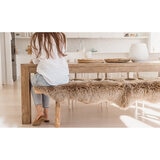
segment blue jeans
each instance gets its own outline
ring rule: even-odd
[[[35,94],[34,89],[33,91],[33,87],[31,88],[31,92],[33,99],[35,105],[41,105],[45,108],[48,108],[49,106],[49,96],[42,94]],[[41,75],[37,73],[31,78],[31,86],[45,86],[49,86],[49,85],[45,80],[42,75]]]

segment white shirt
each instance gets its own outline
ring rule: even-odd
[[[69,74],[68,63],[66,61],[65,57],[59,57],[57,51],[55,44],[53,47],[53,53],[51,53],[53,56],[53,58],[51,57],[47,59],[45,51],[44,51],[42,47],[42,53],[40,57],[36,58],[36,56],[33,52],[32,56],[32,60],[34,64],[38,64],[37,68],[37,72],[42,75],[47,82],[51,85],[57,86],[55,85],[65,84],[69,82]]]

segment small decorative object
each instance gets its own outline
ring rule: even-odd
[[[129,33],[125,33],[124,36],[125,37],[129,37]]]
[[[92,47],[91,52],[97,52],[97,50],[93,48]]]
[[[139,35],[137,33],[133,33],[129,32],[130,33],[124,33],[124,37],[135,37]]]
[[[30,45],[28,45],[26,51],[28,54],[29,55],[33,54],[32,53],[32,50]]]
[[[130,37],[136,37],[138,35],[135,33],[130,33]]]
[[[149,56],[148,49],[145,43],[135,43],[137,44],[132,44],[130,48],[129,54],[129,58],[133,60],[134,61],[143,61],[148,60]]]
[[[15,33],[16,37],[20,37],[22,35],[18,32]]]

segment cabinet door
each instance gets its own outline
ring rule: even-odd
[[[149,49],[150,53],[160,53],[160,32],[151,32],[149,38]]]

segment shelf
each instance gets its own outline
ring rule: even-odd
[[[144,36],[139,36],[135,37],[122,37],[119,39],[148,39],[150,37]]]
[[[148,33],[144,32],[145,33],[141,32],[132,32],[134,33],[130,32],[126,33],[120,32],[92,32],[94,33],[90,32],[67,32],[65,33],[67,38],[69,39],[69,38],[73,39],[72,38],[78,39],[78,38],[80,39],[85,38],[83,39],[88,39],[90,38],[95,39],[99,38],[106,39],[147,39],[149,37]]]
[[[142,37],[138,36],[140,37],[67,37],[67,39],[148,39],[148,37],[146,36],[140,36]]]
[[[15,39],[30,39],[32,37],[17,37],[19,36],[15,37]]]
[[[81,39],[79,38],[90,39],[95,39],[93,38],[97,39],[95,38],[109,39],[146,39],[149,37],[145,36],[140,36],[142,37],[138,36],[140,37],[67,37],[68,39],[72,38],[70,39],[75,39],[73,38],[78,39],[78,38]],[[14,37],[17,39],[29,39],[32,37]]]

